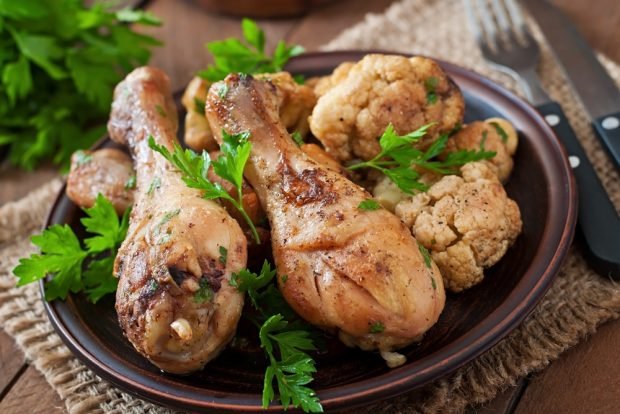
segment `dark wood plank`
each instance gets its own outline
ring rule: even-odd
[[[54,390],[50,388],[42,375],[41,375],[34,367],[29,366],[13,387],[11,391],[0,403],[0,413],[7,414],[41,413],[52,414],[60,414],[65,412],[64,405]]]
[[[308,50],[315,50],[327,43],[334,38],[345,29],[361,21],[367,13],[379,13],[384,11],[395,0],[342,0],[316,9],[304,17],[302,21],[291,31],[287,39],[289,42],[301,44]]]
[[[0,329],[0,396],[5,395],[11,385],[16,379],[23,369],[25,365],[25,359],[24,355],[15,343],[15,342],[4,330]]]
[[[212,60],[204,44],[210,41],[223,39],[230,36],[241,37],[240,18],[209,13],[195,1],[154,1],[148,4],[147,8],[166,22],[163,26],[156,28],[141,28],[140,30],[163,40],[165,45],[155,50],[150,64],[159,67],[168,73],[172,81],[173,89],[176,90],[184,87],[197,71],[207,66]],[[267,49],[273,48],[279,39],[283,39],[290,30],[299,20],[297,17],[292,19],[266,20],[257,21],[265,30],[267,41]]]
[[[568,351],[557,361],[532,379],[517,407],[516,414],[527,414],[537,412],[550,414],[557,413],[570,414],[593,413],[612,413],[620,411],[620,358],[618,358],[618,344],[620,344],[620,319],[602,326],[595,335]]]

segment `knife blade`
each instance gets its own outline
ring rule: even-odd
[[[592,49],[567,17],[546,0],[523,0],[523,2],[545,36],[552,51],[573,89],[585,107],[596,135],[606,148],[616,167],[620,167],[620,92],[616,84],[603,67],[595,55]]]

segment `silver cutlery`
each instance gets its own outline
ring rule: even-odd
[[[603,276],[620,279],[620,219],[616,211],[560,105],[552,100],[543,88],[537,73],[537,66],[540,54],[538,45],[525,24],[520,10],[513,0],[494,0],[490,3],[485,0],[464,0],[466,10],[471,27],[483,56],[492,66],[514,78],[522,88],[526,97],[537,109],[552,128],[567,150],[579,190],[579,227],[585,243],[586,256],[591,267]]]

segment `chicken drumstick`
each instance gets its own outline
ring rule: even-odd
[[[273,253],[279,276],[278,283],[283,295],[297,313],[313,324],[338,334],[345,344],[388,352],[416,341],[436,322],[444,306],[445,295],[441,277],[436,267],[430,260],[426,263],[415,239],[399,219],[386,210],[364,211],[358,208],[361,201],[371,198],[367,192],[341,175],[322,166],[303,153],[295,144],[279,120],[276,96],[271,82],[257,80],[250,76],[232,74],[221,83],[213,85],[207,98],[207,116],[219,141],[222,129],[232,134],[249,131],[252,150],[245,172],[246,177],[257,193],[271,225]]]
[[[157,144],[166,146],[170,151],[176,141],[177,116],[167,76],[158,69],[143,67],[135,70],[116,87],[108,129],[113,140],[127,146],[131,153],[137,175],[135,201],[127,237],[119,250],[115,264],[115,273],[120,278],[116,299],[116,308],[122,329],[135,348],[162,370],[173,373],[186,373],[200,369],[220,352],[234,335],[243,305],[243,296],[229,284],[230,274],[245,267],[247,258],[246,239],[238,224],[215,202],[203,199],[199,190],[187,188],[179,174],[163,157],[148,148],[148,139],[151,135]]]

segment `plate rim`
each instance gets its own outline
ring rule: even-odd
[[[568,201],[565,207],[566,220],[563,227],[549,236],[547,226],[541,238],[540,245],[550,236],[557,244],[553,252],[544,254],[548,265],[536,280],[527,279],[531,285],[529,291],[517,296],[514,289],[496,309],[469,331],[443,348],[444,352],[457,348],[446,357],[438,358],[437,352],[427,355],[419,368],[413,369],[416,365],[409,364],[373,378],[328,388],[317,392],[325,409],[351,408],[373,400],[377,401],[397,396],[422,386],[454,371],[490,349],[520,324],[542,299],[567,256],[575,233],[577,213],[577,193],[575,180],[568,162],[568,155],[562,143],[533,106],[509,90],[482,75],[453,63],[433,58],[452,76],[456,76],[465,81],[480,85],[522,110],[550,139],[556,150],[552,154],[561,169],[557,174],[563,178],[561,189]],[[282,405],[272,404],[266,411],[260,406],[260,394],[227,393],[223,398],[221,392],[201,389],[201,398],[187,398],[180,395],[174,395],[133,380],[106,365],[80,342],[65,324],[67,316],[71,316],[71,295],[66,302],[60,301],[45,302],[43,291],[43,280],[39,284],[45,309],[55,330],[77,358],[101,377],[129,393],[156,403],[174,407],[204,410],[229,410],[239,412],[250,412],[281,411]],[[306,60],[313,63],[318,59],[327,58],[334,61],[357,60],[370,53],[377,53],[414,56],[406,53],[380,50],[339,50],[327,52],[309,52],[291,59],[286,69],[293,71],[309,70]],[[52,224],[53,217],[64,194],[66,182],[59,191],[45,222],[46,227]],[[529,270],[536,260],[543,261],[539,249],[528,268]],[[107,138],[107,134],[92,147],[100,147]],[[491,320],[500,320],[495,326],[488,326]],[[224,402],[232,396],[238,403]],[[324,63],[316,66],[325,67]],[[245,404],[240,406],[239,400]]]

